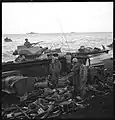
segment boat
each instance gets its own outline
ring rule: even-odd
[[[38,59],[48,59],[47,56],[48,55],[50,54],[61,53],[61,48],[52,49],[48,49],[48,47],[43,47],[39,45],[40,46],[35,46],[36,45],[40,43],[41,42],[42,42],[41,40],[40,42],[34,43],[31,44],[35,45],[31,47],[27,48],[27,47],[23,45],[19,46],[17,46],[17,48],[13,53],[14,56],[18,55],[18,56],[15,60],[15,62],[19,62],[32,61]]]
[[[9,38],[7,37],[3,40],[6,42],[11,42],[13,41]]]
[[[17,51],[16,49],[13,53],[14,56],[18,55],[18,56],[15,60],[15,62],[22,62],[23,61],[22,56],[24,57],[26,61],[30,61],[34,60],[42,55],[44,52],[45,51],[49,48],[48,47],[44,47],[44,48],[40,46],[36,46],[32,47],[34,46],[27,48],[26,46],[22,45],[23,46],[17,46]],[[38,44],[37,42],[36,44]]]
[[[113,41],[111,44],[107,45],[107,47],[112,48],[113,48]]]
[[[11,62],[6,63],[8,62],[2,64],[2,72],[12,71],[15,70],[19,70],[21,74],[25,75],[26,76],[47,76],[49,73],[49,64],[51,63],[51,59],[46,59],[42,60],[36,60],[23,62],[19,63]],[[66,65],[66,59],[63,57],[59,58],[59,59],[62,64],[62,71],[65,72],[66,70],[65,63]]]
[[[37,34],[39,33],[31,32],[29,33],[25,33],[28,34]]]
[[[13,53],[13,55],[20,55],[29,56],[34,55],[32,56],[36,55],[40,55],[41,54],[48,49],[48,47],[44,47],[44,48],[40,46],[32,47],[27,48],[27,47],[23,45],[21,46],[17,46],[17,51],[16,49]]]
[[[102,51],[98,51],[86,52],[76,52],[77,55],[91,55],[104,53],[108,53],[110,51],[108,50],[100,50]]]
[[[92,56],[94,55],[90,56],[90,63],[93,67],[94,66],[98,65],[103,64],[104,67],[112,77],[113,73],[113,52],[111,49],[108,54],[105,53],[101,54],[97,55],[99,56]]]
[[[108,53],[109,51],[110,50],[106,49],[105,48],[102,44],[103,49],[97,48],[96,47],[94,48],[81,46],[78,50],[79,51],[75,53],[78,55],[94,55],[98,54],[98,55],[102,53]]]

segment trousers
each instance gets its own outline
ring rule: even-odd
[[[58,86],[59,73],[60,72],[53,72],[52,71],[51,82],[54,86]]]

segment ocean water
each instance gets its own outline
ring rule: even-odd
[[[23,45],[25,41],[25,38],[28,38],[31,43],[33,43],[37,42],[42,41],[40,44],[41,46],[51,48],[57,48],[61,47],[61,51],[65,52],[69,51],[74,52],[78,50],[81,45],[83,45],[89,47],[97,47],[101,48],[101,45],[106,45],[104,46],[111,44],[113,41],[113,33],[111,32],[108,32],[104,33],[63,33],[41,34],[6,34],[2,35],[2,62],[10,61],[14,60],[17,56],[14,56],[12,52],[16,50],[18,45]],[[11,41],[13,42],[4,42],[4,38],[7,37],[13,40]]]

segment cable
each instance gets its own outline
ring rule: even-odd
[[[61,23],[58,21],[61,29],[63,37],[66,42],[68,46],[69,52],[70,50],[70,48],[66,38],[64,34],[63,33],[64,33],[62,27]]]

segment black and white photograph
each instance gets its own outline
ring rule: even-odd
[[[92,118],[110,118],[114,117],[113,112],[113,88],[115,81],[113,78],[114,73],[113,68],[113,2],[2,2],[2,71],[2,95],[1,99],[2,107],[1,114],[3,120],[11,120],[18,119],[22,120],[29,119],[37,119],[35,120],[53,118],[65,119]]]

